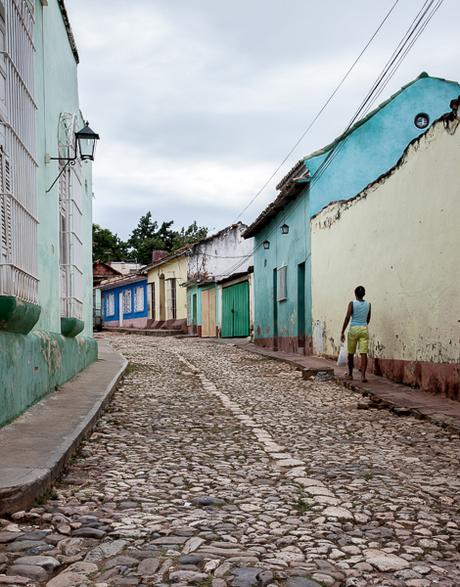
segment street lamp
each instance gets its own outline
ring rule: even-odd
[[[288,234],[289,232],[289,227],[285,222],[281,227],[281,233],[284,234]]]
[[[270,242],[268,240],[264,240],[262,244],[264,249],[267,250],[270,248]]]
[[[95,132],[89,127],[89,123],[87,121],[84,127],[79,131],[75,133],[75,159],[77,152],[77,145],[80,157],[81,161],[88,160],[94,161],[94,157],[96,146],[96,141],[100,139],[99,134]]]
[[[81,161],[94,161],[94,157],[96,146],[96,142],[100,139],[99,134],[95,132],[89,127],[89,123],[87,121],[84,127],[79,131],[75,132],[74,147],[74,155],[71,157],[64,157],[60,156],[56,157],[49,157],[48,161],[55,160],[66,163],[63,167],[54,181],[46,193],[49,193],[69,165],[74,165],[79,157]]]

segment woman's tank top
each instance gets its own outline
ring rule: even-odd
[[[367,320],[370,304],[369,302],[365,300],[361,301],[356,300],[352,302],[353,306],[353,311],[352,315],[351,326],[368,326]]]

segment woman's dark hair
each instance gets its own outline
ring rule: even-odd
[[[354,291],[355,295],[359,298],[363,298],[365,295],[365,288],[362,286],[357,286]]]

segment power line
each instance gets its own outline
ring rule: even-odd
[[[342,135],[347,133],[354,124],[358,118],[365,116],[392,78],[405,58],[432,18],[444,1],[445,0],[426,0],[406,32],[403,38],[395,49],[363,101],[349,123]],[[347,139],[345,136],[345,139],[334,146],[320,165],[314,174],[310,183],[312,185],[319,180],[343,147]],[[433,6],[435,7],[429,12]]]
[[[399,0],[395,0],[394,3],[370,38],[331,94],[318,112],[278,166],[262,186],[238,215],[232,223],[235,223],[262,193],[271,182],[299,145],[327,107],[351,73],[361,58],[381,29],[399,2]]]
[[[414,19],[403,37],[399,43],[374,83],[343,134],[347,132],[354,123],[360,114],[367,113],[376,99],[381,93],[399,68],[401,64],[434,15],[445,0],[426,0]],[[344,140],[337,144],[331,151],[315,173],[310,183],[310,186],[315,180],[317,181],[321,175],[317,175],[321,168],[329,160],[328,167],[329,166],[339,149],[343,148]],[[260,243],[254,248],[252,253],[248,255],[222,276],[229,275],[238,269],[253,254],[264,244]],[[281,226],[277,225],[267,234],[267,238],[271,236]],[[294,210],[299,204],[303,200],[299,200],[294,206]]]

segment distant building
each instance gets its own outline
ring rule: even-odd
[[[149,328],[155,328],[174,329],[186,331],[187,301],[186,290],[183,286],[187,277],[187,255],[190,247],[187,245],[166,256],[157,254],[155,261],[142,270],[148,275],[148,287],[150,303],[149,316]]]
[[[102,283],[98,288],[101,292],[103,315],[103,326],[106,328],[120,327],[129,328],[146,328],[148,320],[148,307],[147,280],[145,276],[141,275],[128,276]]]
[[[253,247],[252,240],[245,240],[242,235],[247,227],[240,222],[224,229],[191,245],[187,257],[187,297],[188,317],[187,322],[189,332],[206,337],[224,336],[229,337],[248,337],[252,329],[252,283]]]

